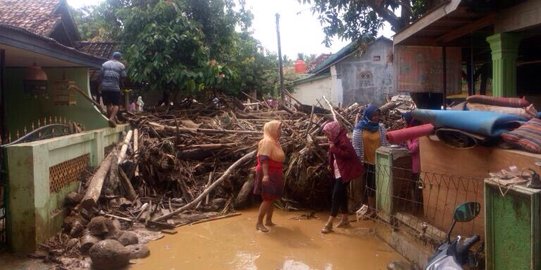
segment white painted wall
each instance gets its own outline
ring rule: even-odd
[[[326,96],[331,102],[334,106],[342,105],[343,103],[343,92],[342,81],[337,74],[336,65],[332,65],[330,69],[331,75],[332,80],[331,89],[332,96]]]
[[[316,80],[307,82],[294,86],[293,96],[301,102],[306,105],[318,105],[317,98],[325,106],[324,101],[321,97],[325,95],[328,99],[333,97],[331,88],[332,81],[330,76]],[[336,102],[335,100],[331,100],[332,103]]]

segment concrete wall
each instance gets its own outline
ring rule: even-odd
[[[104,157],[104,148],[111,144],[119,141],[121,132],[127,129],[127,125],[123,125],[116,128],[105,128],[61,137],[14,145],[6,147],[7,159],[9,197],[8,202],[8,227],[9,243],[14,252],[32,252],[37,248],[38,244],[46,240],[60,230],[65,215],[63,207],[64,196],[68,193],[77,189],[81,181],[75,181],[64,186],[58,192],[51,192],[50,168],[63,162],[88,154],[90,166],[97,167]]]
[[[52,92],[53,87],[56,81],[61,80],[68,80],[75,81],[78,87],[86,93],[89,93],[88,68],[43,68],[48,77],[48,98],[41,97],[37,98],[23,91],[24,68],[6,68],[6,88],[5,92],[6,102],[6,110],[7,122],[6,127],[14,140],[17,130],[22,137],[25,127],[30,132],[32,124],[37,125],[38,118],[42,123],[44,117],[64,117],[69,121],[74,121],[82,124],[86,130],[98,129],[108,127],[107,119],[87,100],[78,93],[76,95],[76,105],[56,105],[53,103]]]
[[[340,102],[336,98],[332,91],[332,81],[330,76],[324,76],[316,79],[304,82],[295,86],[293,92],[293,96],[301,102],[306,105],[318,105],[317,99],[324,103],[322,96],[324,96],[336,105]]]
[[[378,39],[368,47],[368,48],[362,55],[353,54],[336,64],[337,79],[340,80],[343,91],[343,96],[342,105],[347,106],[357,102],[361,104],[372,103],[379,105],[384,104],[386,96],[395,94],[394,86],[393,57],[393,48],[392,41],[384,39]]]

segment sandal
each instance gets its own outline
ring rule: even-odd
[[[332,228],[332,224],[328,224],[326,225],[321,229],[321,233],[326,234],[327,234],[333,231]]]
[[[266,233],[269,232],[269,229],[265,227],[265,226],[261,224],[257,224],[256,226],[256,230]]]

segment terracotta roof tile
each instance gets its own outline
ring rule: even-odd
[[[22,28],[39,35],[46,36],[50,35],[57,23],[61,22],[61,14],[55,12],[62,2],[62,5],[66,3],[62,0],[0,0],[0,22],[5,24]]]
[[[77,48],[79,50],[86,53],[99,57],[106,59],[112,58],[111,57],[113,52],[117,50],[120,46],[120,44],[115,42],[79,42]]]

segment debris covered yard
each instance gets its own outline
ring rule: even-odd
[[[357,105],[338,111],[328,111],[322,108],[302,106],[278,109],[263,107],[257,111],[245,106],[239,100],[224,96],[220,101],[208,104],[192,103],[179,104],[174,108],[157,107],[154,111],[138,114],[125,113],[124,116],[131,126],[123,141],[111,149],[104,160],[80,187],[79,192],[70,193],[65,200],[69,210],[61,233],[40,245],[41,249],[32,256],[56,264],[60,269],[86,267],[90,256],[97,267],[122,267],[131,259],[142,258],[149,255],[148,241],[164,237],[183,238],[184,226],[229,218],[218,224],[236,224],[237,220],[242,223],[244,234],[255,235],[255,213],[250,211],[242,215],[238,211],[255,205],[257,198],[252,195],[256,144],[262,138],[262,124],[272,119],[282,119],[284,136],[281,142],[288,155],[284,172],[287,183],[284,198],[276,204],[281,210],[294,212],[281,212],[279,216],[283,223],[273,229],[275,234],[298,230],[311,235],[299,240],[299,245],[319,245],[319,227],[326,216],[313,219],[315,211],[326,210],[329,204],[331,183],[327,166],[326,141],[321,133],[322,124],[335,115],[346,125],[351,126],[362,107]],[[386,121],[398,127],[400,116],[395,109],[401,102],[390,102],[384,109]],[[365,231],[362,236],[371,235],[370,241],[375,241],[375,237],[369,233],[370,228],[357,223],[352,229],[354,236],[356,230]],[[289,224],[291,215],[296,215],[298,219],[311,219],[305,228],[302,223]],[[322,241],[332,242],[333,236],[325,236]]]

